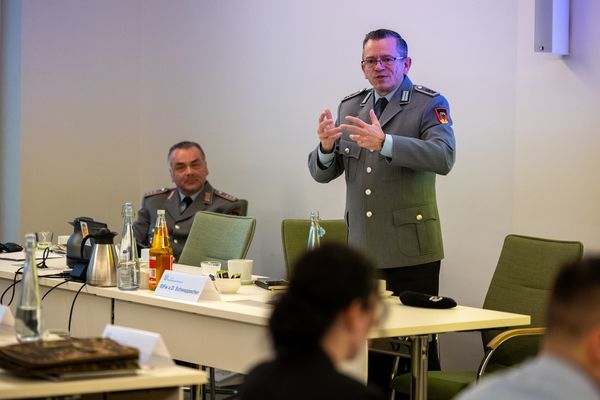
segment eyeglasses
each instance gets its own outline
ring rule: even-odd
[[[374,68],[380,61],[385,67],[390,67],[395,61],[404,59],[407,57],[405,57],[382,56],[381,58],[368,58],[361,61],[361,64],[367,67],[372,68]]]

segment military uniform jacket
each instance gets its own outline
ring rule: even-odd
[[[392,158],[388,158],[376,151],[372,152],[359,146],[349,138],[349,132],[343,132],[334,147],[335,159],[329,167],[322,166],[318,158],[318,148],[309,154],[308,162],[310,173],[317,182],[327,183],[344,173],[346,182],[346,204],[345,217],[348,227],[348,243],[362,249],[374,259],[380,268],[388,268],[422,264],[443,259],[443,249],[439,215],[436,200],[435,182],[436,174],[446,175],[452,168],[455,158],[455,142],[447,100],[437,93],[421,86],[415,85],[406,77],[392,98],[379,119],[382,130],[393,138]],[[337,125],[349,115],[355,116],[370,124],[369,110],[374,106],[372,90],[365,90],[343,100],[339,107]]]
[[[142,200],[142,206],[133,225],[133,230],[139,247],[150,247],[157,218],[157,209],[165,209],[165,216],[175,259],[178,259],[182,251],[191,228],[196,212],[201,211],[209,211],[227,214],[239,214],[241,207],[241,203],[237,198],[214,189],[207,180],[202,191],[183,213],[180,212],[180,198],[176,188],[168,189],[162,189],[146,194]]]

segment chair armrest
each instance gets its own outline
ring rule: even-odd
[[[545,331],[545,327],[535,327],[533,328],[520,328],[507,330],[500,333],[490,340],[486,346],[486,352],[481,362],[477,372],[477,381],[485,372],[485,370],[490,360],[497,349],[504,343],[516,337],[525,336],[536,336],[543,335]]]

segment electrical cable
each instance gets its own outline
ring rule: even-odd
[[[47,260],[49,256],[50,251],[50,247],[46,247],[43,251],[42,255],[42,259],[41,261],[37,263],[37,267],[40,268],[48,268],[48,266],[46,263]]]
[[[71,334],[71,328],[72,316],[75,303],[76,300],[81,291],[86,285],[84,282],[77,292],[73,299],[70,310],[69,314],[68,327],[68,332],[70,336]]]
[[[12,292],[11,294],[10,301],[5,305],[9,306],[11,305],[14,298],[16,286],[20,281],[21,280],[17,281],[17,277],[21,272],[23,268],[24,267],[20,267],[14,274],[13,283],[7,287],[0,297],[0,304],[4,304],[4,297],[7,292],[12,288]]]
[[[43,301],[46,296],[55,289],[64,284],[71,281],[68,279],[63,280],[65,281],[60,282],[52,287],[42,296],[41,301]],[[46,275],[45,277],[47,277]]]

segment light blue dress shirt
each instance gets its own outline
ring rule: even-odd
[[[180,202],[179,210],[182,212],[185,210],[186,206],[183,200],[183,199],[188,196],[184,194],[178,189],[179,198]],[[202,189],[199,190],[199,191],[189,196],[192,200],[192,204],[200,194],[202,191]]]
[[[547,354],[543,354],[517,367],[482,380],[457,396],[454,400],[506,400],[510,399],[527,400],[600,400],[600,389],[588,375],[576,365],[557,357]]]

